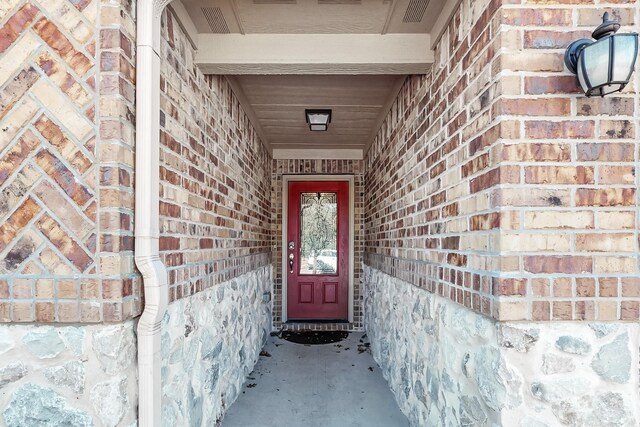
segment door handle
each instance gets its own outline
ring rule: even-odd
[[[289,273],[292,274],[294,273],[293,266],[294,268],[294,254],[292,253],[290,254],[289,255]]]

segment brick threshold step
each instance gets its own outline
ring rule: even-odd
[[[359,331],[359,328],[355,324],[344,321],[288,321],[282,324],[278,329],[281,331]]]

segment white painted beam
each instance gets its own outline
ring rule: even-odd
[[[288,159],[339,160],[363,160],[363,149],[320,149],[298,148],[273,148],[273,159]]]
[[[233,34],[198,34],[198,51],[195,61],[204,73],[232,75],[255,74],[424,74],[434,61],[434,55],[430,47],[431,43],[429,34],[249,34],[245,35]]]

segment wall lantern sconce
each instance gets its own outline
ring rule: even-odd
[[[587,97],[596,96],[603,96],[623,90],[630,79],[633,72],[638,52],[638,33],[616,34],[620,27],[618,21],[609,21],[609,15],[606,11],[603,16],[603,23],[596,28],[592,34],[594,41],[587,39],[580,39],[571,43],[565,52],[564,61],[568,69],[577,76],[579,82]]]
[[[305,111],[306,121],[309,125],[310,131],[327,131],[328,125],[331,121],[332,109],[306,109]]]

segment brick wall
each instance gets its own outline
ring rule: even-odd
[[[171,301],[185,297],[268,264],[271,259],[271,201],[270,197],[271,159],[224,77],[203,75],[193,64],[193,48],[172,14],[166,10],[163,17],[161,54],[162,58],[161,83],[160,228],[161,234],[160,243],[161,257],[168,269]]]
[[[140,303],[132,262],[131,223],[133,192],[131,180],[133,132],[130,109],[134,83],[130,39],[134,32],[130,6],[113,2],[103,5],[98,1],[41,1],[7,0],[0,7],[0,183],[0,322],[91,322],[124,320],[140,312]]]
[[[99,11],[100,27],[100,90],[98,107],[99,121],[100,172],[99,176],[100,192],[100,240],[103,308],[105,320],[113,321],[136,317],[142,312],[142,281],[134,263],[134,204],[135,126],[135,2],[130,0],[119,0],[111,2],[101,2]]]
[[[282,306],[283,302],[282,287],[282,237],[283,175],[289,175],[320,174],[354,175],[354,304],[353,308],[354,318],[352,324],[323,325],[322,327],[337,329],[355,329],[362,328],[363,323],[361,279],[362,275],[362,261],[364,237],[364,166],[363,161],[355,160],[288,160],[274,159],[272,163],[271,188],[272,212],[271,232],[273,249],[272,258],[274,273],[273,318],[275,328],[282,327]],[[317,328],[317,325],[301,325],[305,328]]]
[[[588,36],[598,23],[605,7],[624,23],[623,31],[636,28],[640,12],[635,2],[620,4],[573,2],[463,1],[436,49],[436,63],[427,75],[409,77],[366,158],[365,233],[365,263],[378,269],[500,320],[638,320],[638,199],[635,166],[638,161],[637,131],[639,106],[638,79],[622,94],[604,99],[587,99],[580,94],[574,78],[563,67],[564,48],[574,39]]]
[[[162,195],[163,259],[170,269],[173,300],[268,263],[272,244],[280,245],[278,202],[281,173],[354,173],[358,183],[368,182],[363,204],[366,226],[366,263],[498,319],[558,319],[637,320],[640,316],[638,269],[638,141],[640,102],[638,73],[625,93],[603,99],[585,99],[561,61],[569,41],[590,34],[605,8],[624,23],[623,31],[639,28],[640,12],[637,2],[568,2],[464,1],[436,49],[437,62],[427,76],[410,76],[367,157],[365,180],[359,162],[271,162],[224,79],[201,76],[191,63],[192,50],[176,22],[165,17],[163,50]],[[131,1],[66,0],[44,1],[7,0],[0,8],[0,322],[81,322],[120,321],[140,314],[140,281],[133,265],[134,22]],[[281,305],[280,272],[276,273],[276,303]],[[271,261],[279,269],[279,253]]]
[[[501,275],[505,278],[496,283],[494,293],[500,302],[495,316],[503,319],[564,320],[638,320],[640,288],[638,254],[638,179],[636,169],[639,160],[638,139],[640,97],[638,71],[624,93],[602,98],[587,98],[580,93],[573,77],[563,69],[564,48],[573,40],[588,36],[601,21],[604,10],[609,11],[623,26],[621,31],[639,31],[640,10],[636,2],[578,2],[572,5],[553,1],[538,5],[505,4],[500,13],[502,37],[505,41],[505,49],[497,60],[501,71],[501,101],[492,108],[510,132],[503,132],[501,141],[488,149],[488,153],[514,174],[511,181],[501,180],[502,188],[493,194],[493,204],[501,209],[500,235],[493,237],[503,256]]]
[[[497,225],[497,210],[490,207],[488,194],[482,188],[493,175],[483,175],[482,171],[497,171],[488,156],[476,156],[484,141],[497,132],[498,121],[490,115],[498,80],[493,74],[491,65],[501,42],[494,29],[497,4],[479,0],[471,10],[467,1],[462,3],[463,11],[457,13],[436,49],[436,63],[427,75],[409,76],[366,157],[365,230],[365,263],[375,268],[487,314],[492,310],[491,286],[493,265],[499,262],[498,249],[489,246],[489,237]]]

